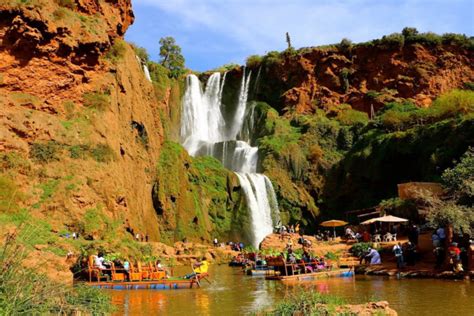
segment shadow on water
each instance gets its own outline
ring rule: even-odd
[[[224,266],[210,266],[212,284],[204,284],[201,289],[159,291],[155,290],[110,290],[113,302],[118,308],[117,315],[245,315],[266,308],[270,307],[291,293],[303,289],[341,296],[349,303],[361,303],[371,300],[386,300],[401,315],[473,315],[474,307],[474,285],[468,281],[455,281],[422,279],[418,280],[412,279],[401,280],[378,277],[334,278],[305,283],[289,284],[284,284],[274,281],[266,281],[262,278],[255,278],[244,276],[240,269],[235,269]],[[178,269],[178,274],[184,274],[188,271]]]

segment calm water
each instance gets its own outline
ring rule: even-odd
[[[244,276],[239,269],[225,266],[211,266],[210,271],[212,278],[212,284],[207,284],[204,280],[202,289],[160,291],[148,290],[138,290],[130,291],[110,290],[114,302],[119,308],[117,315],[190,315],[244,315],[272,305],[290,293],[301,289],[312,290],[338,295],[345,298],[348,303],[361,303],[371,300],[386,300],[401,315],[474,315],[474,284],[468,281],[422,280],[400,280],[378,277],[334,278],[301,284],[287,285],[274,281],[266,281],[262,278]]]

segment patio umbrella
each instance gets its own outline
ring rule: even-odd
[[[406,219],[390,215],[386,215],[386,216],[381,217],[377,219],[380,222],[387,222],[391,223],[396,222],[406,222],[409,220],[407,219]]]
[[[336,227],[344,226],[348,224],[347,222],[340,220],[329,220],[321,223],[320,226],[327,227],[333,227],[334,235],[334,237],[336,237],[335,228]]]
[[[401,218],[394,216],[390,215],[386,215],[378,218],[373,218],[365,221],[360,224],[366,225],[371,224],[375,222],[386,222],[390,223],[399,222],[406,222],[409,220],[407,219]]]

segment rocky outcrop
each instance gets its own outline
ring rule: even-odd
[[[284,52],[271,58],[265,56],[262,62],[249,66],[253,73],[254,99],[267,102],[281,113],[313,113],[318,108],[328,109],[335,105],[346,103],[358,110],[370,113],[372,106],[376,112],[385,102],[408,100],[420,106],[429,106],[436,96],[455,88],[462,87],[463,83],[474,81],[474,51],[459,45],[448,44],[426,45],[412,43],[399,47],[389,47],[379,44],[356,45],[349,49],[343,49],[337,46],[326,48],[310,48],[295,52]],[[239,70],[234,70],[238,77]],[[231,80],[232,73],[227,75]],[[256,82],[258,76],[260,82]]]
[[[155,168],[164,136],[162,121],[173,100],[169,93],[163,93],[166,97],[159,100],[155,97],[155,88],[147,80],[132,48],[121,39],[125,31],[133,20],[130,1],[103,1],[87,0],[65,1],[38,1],[22,5],[14,1],[0,5],[0,108],[0,144],[2,167],[1,178],[15,183],[22,195],[21,203],[32,217],[50,224],[52,232],[68,231],[82,231],[84,237],[98,239],[108,234],[120,239],[125,237],[125,223],[152,240],[159,240],[158,219],[153,207],[151,194]],[[163,89],[171,90],[171,86]]]

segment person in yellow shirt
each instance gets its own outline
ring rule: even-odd
[[[209,264],[205,257],[201,258],[203,259],[197,259],[197,262],[193,264],[193,273],[186,275],[185,278],[188,279],[193,278],[200,275],[208,272]]]
[[[196,263],[195,264],[194,272],[197,274],[201,274],[206,273],[208,272],[209,264],[205,257],[204,257]]]

